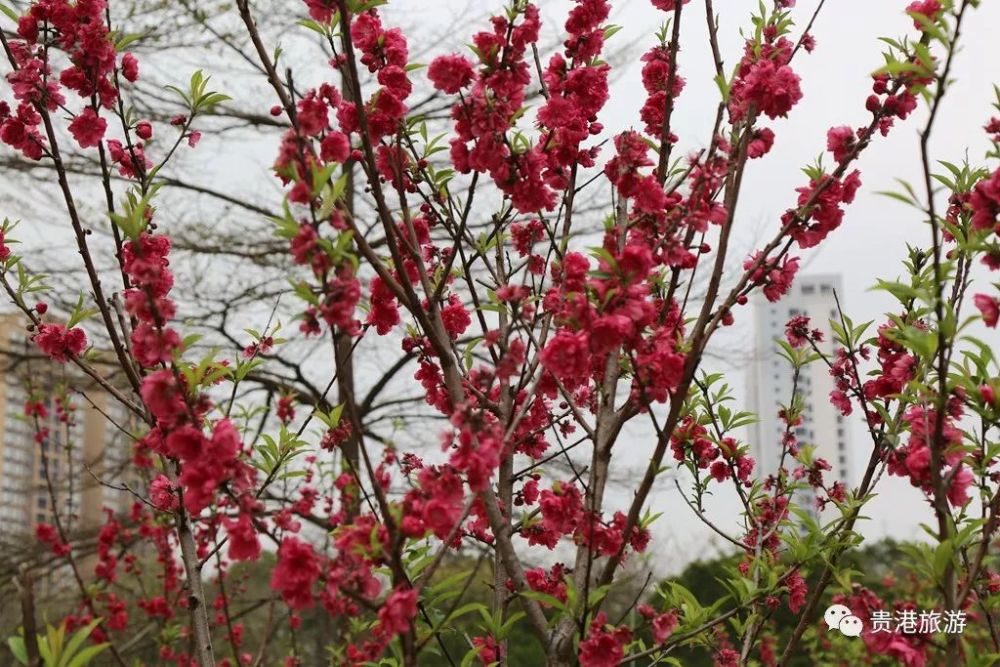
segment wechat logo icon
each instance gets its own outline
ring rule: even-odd
[[[829,628],[838,630],[847,637],[857,637],[861,635],[863,628],[863,623],[847,606],[836,604],[829,607],[824,614],[824,620]]]

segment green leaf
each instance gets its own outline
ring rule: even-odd
[[[955,549],[953,541],[949,539],[940,543],[935,551],[933,561],[934,574],[937,581],[941,581],[948,566],[954,561]]]
[[[96,618],[86,626],[76,631],[67,643],[59,666],[77,664],[75,660],[72,662],[67,662],[72,658],[97,626],[102,622],[102,618]],[[79,665],[85,665],[87,662],[83,662]],[[86,651],[81,653],[82,656]]]
[[[0,3],[0,13],[4,14],[13,21],[16,22],[19,20],[19,15],[12,9],[4,4]]]
[[[713,80],[714,80],[721,93],[723,103],[728,103],[730,92],[730,86],[728,80],[720,73],[715,76]]]
[[[8,646],[16,659],[22,664],[27,666],[28,660],[27,651],[24,638],[19,636],[10,636],[7,641]]]
[[[126,50],[128,46],[142,39],[144,35],[140,33],[134,33],[130,34],[125,34],[115,42],[115,51],[122,52]]]
[[[910,206],[919,208],[919,205],[903,194],[891,191],[876,191],[875,194],[891,198],[897,200]]]
[[[528,590],[520,593],[520,596],[543,603],[558,610],[565,612],[567,611],[566,604],[553,596],[539,591]]]
[[[54,659],[62,655],[65,636],[65,625],[61,625],[57,628],[48,625],[46,629],[47,639],[47,645],[51,652],[51,657]]]
[[[304,27],[325,37],[331,34],[329,26],[321,24],[316,21],[309,19],[302,19],[297,22],[298,25]]]
[[[86,648],[74,657],[65,667],[85,667],[90,664],[93,659],[109,647],[111,643],[103,643],[101,644],[93,645]]]
[[[216,92],[212,92],[206,94],[198,100],[197,105],[199,110],[209,110],[222,103],[228,101],[233,98],[225,94]]]
[[[467,652],[463,658],[461,663],[461,667],[471,667],[475,663],[479,653],[480,649],[477,647],[473,647]]]

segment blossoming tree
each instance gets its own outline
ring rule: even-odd
[[[992,350],[968,330],[976,320],[995,328],[999,309],[995,286],[970,295],[973,270],[1000,268],[1000,169],[935,161],[928,144],[953,73],[953,56],[977,0],[923,0],[909,4],[913,34],[891,41],[870,90],[824,138],[829,162],[816,162],[761,248],[742,260],[740,275],[724,280],[745,172],[777,139],[767,122],[790,115],[803,95],[794,65],[817,45],[809,30],[824,4],[798,29],[793,0],[761,3],[744,32],[746,48],[733,69],[722,61],[714,1],[704,0],[718,91],[711,132],[697,152],[684,153],[671,121],[686,85],[677,51],[689,1],[653,0],[665,23],[641,59],[645,102],[632,130],[607,138],[599,119],[610,98],[604,43],[614,35],[608,0],[575,0],[562,26],[562,47],[542,61],[540,9],[526,0],[504,2],[465,47],[419,66],[384,0],[306,0],[303,27],[319,37],[330,61],[325,83],[305,89],[260,32],[250,0],[237,0],[234,8],[274,96],[272,114],[285,128],[273,169],[286,194],[273,221],[295,267],[290,290],[300,302],[299,334],[330,339],[334,361],[322,400],[237,401],[240,386],[282,343],[276,322],[249,332],[246,350],[199,353],[173,297],[170,230],[158,225],[166,165],[200,141],[199,119],[227,100],[200,71],[175,92],[187,112],[158,124],[135,114],[128,97],[142,70],[108,0],[38,0],[19,13],[0,4],[12,27],[0,34],[8,68],[0,111],[0,139],[8,149],[51,166],[79,256],[83,295],[64,319],[51,315],[30,253],[14,253],[15,224],[3,223],[1,282],[39,351],[95,381],[131,414],[136,485],[107,479],[135,496],[132,514],[106,520],[92,573],[86,571],[58,514],[36,533],[78,582],[79,606],[63,626],[95,641],[111,664],[128,665],[137,626],[151,621],[160,662],[184,665],[303,663],[297,641],[279,648],[243,632],[238,563],[268,561],[266,613],[296,631],[315,608],[334,622],[321,659],[340,664],[508,664],[514,629],[524,627],[549,665],[681,664],[670,654],[682,647],[701,649],[719,665],[820,663],[839,637],[815,641],[818,614],[834,594],[868,624],[877,612],[918,603],[853,588],[842,557],[861,541],[855,526],[884,471],[907,478],[926,495],[932,541],[911,551],[907,566],[928,583],[919,602],[946,611],[968,611],[984,622],[963,635],[865,631],[864,650],[910,664],[992,664],[1000,652],[999,579],[991,546],[1000,516],[997,472],[1000,377]],[[829,466],[794,436],[805,406],[797,395],[787,397],[780,469],[757,470],[741,433],[754,416],[735,408],[721,378],[701,368],[708,343],[739,316],[755,291],[777,302],[795,281],[799,250],[817,246],[839,227],[862,182],[858,164],[866,148],[915,115],[922,102],[923,184],[893,195],[922,212],[927,238],[910,252],[906,281],[880,283],[900,304],[883,322],[856,325],[844,312],[833,323],[835,355],[817,346],[821,335],[804,317],[790,320],[782,350],[795,373],[806,364],[826,364],[837,385],[830,399],[846,416],[858,412],[871,436],[864,475],[856,489],[824,480]],[[652,507],[648,501],[658,477],[681,470],[695,514],[741,554],[739,566],[722,574],[729,593],[705,607],[680,585],[660,585],[616,619],[606,609],[625,564],[650,546],[650,526],[688,508]],[[370,339],[399,335],[416,386],[442,420],[419,436],[442,450],[427,461],[371,430],[367,402],[354,391],[354,366]],[[649,425],[649,463],[619,511],[605,499],[627,424]],[[87,219],[61,149],[68,142],[91,152],[100,167],[107,221]],[[493,564],[489,601],[465,599],[477,569],[443,577],[445,562],[462,549],[480,552]],[[702,498],[726,485],[743,503],[742,532],[732,535],[705,514]],[[450,102],[451,116],[443,135],[407,103],[419,77]],[[10,643],[19,659],[39,665],[55,640],[36,637],[33,611],[25,604],[24,631]],[[597,245],[586,247],[581,197],[603,187],[608,193]],[[106,273],[95,263],[93,228],[107,224],[117,267]],[[148,560],[157,571],[157,592],[122,587]],[[40,445],[46,442],[45,401],[31,400],[24,408]],[[796,506],[806,489],[825,509],[817,522]],[[783,604],[800,616],[793,628],[776,628],[773,615]],[[445,639],[472,616],[461,655]],[[1000,119],[985,128],[999,159]],[[694,299],[690,285],[703,275],[708,286]],[[100,355],[88,341],[100,338],[109,349]],[[538,89],[537,110],[525,102]]]

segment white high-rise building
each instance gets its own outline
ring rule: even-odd
[[[840,321],[834,291],[839,296],[843,294],[839,274],[799,275],[788,295],[776,303],[770,303],[759,295],[754,303],[755,339],[753,355],[748,374],[748,409],[753,410],[761,420],[749,429],[757,461],[756,472],[763,477],[777,472],[782,450],[782,439],[786,426],[778,417],[780,404],[790,404],[793,384],[793,371],[788,361],[779,354],[776,339],[784,339],[786,322],[793,316],[804,315],[811,319],[810,329],[820,329],[824,334],[824,341],[818,345],[832,360],[833,348],[830,320]],[[851,442],[849,425],[828,397],[835,386],[828,367],[823,361],[817,361],[802,369],[797,388],[805,403],[804,422],[794,429],[799,443],[815,447],[814,458],[824,458],[833,469],[823,476],[829,485],[839,480],[849,487],[854,480]],[[795,462],[786,461],[786,467],[791,468]]]

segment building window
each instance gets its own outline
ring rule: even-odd
[[[811,284],[806,284],[802,286],[802,294],[815,294],[815,286]]]

